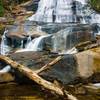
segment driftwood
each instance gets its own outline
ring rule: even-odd
[[[35,72],[38,74],[39,74],[39,73],[44,71],[50,68],[55,64],[62,59],[62,56],[59,56],[51,62],[45,65],[40,69]]]
[[[5,56],[0,55],[0,60],[3,61],[9,65],[13,68],[19,71],[29,78],[30,79],[37,83],[38,84],[51,91],[52,91],[61,96],[68,96],[66,97],[70,100],[77,100],[76,97],[75,97],[67,92],[66,90],[63,90],[59,87],[52,83],[47,81],[42,78],[36,73],[34,72],[30,69],[29,68],[22,65],[16,62]]]

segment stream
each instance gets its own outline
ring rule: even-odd
[[[92,49],[88,49],[88,51],[84,46],[83,44],[84,49],[82,52],[82,46],[80,51],[77,47],[77,46],[81,45],[80,44],[89,42],[90,44],[86,45],[88,47],[93,43],[96,44],[96,43],[100,44],[100,41],[96,42],[96,36],[100,36],[100,14],[97,13],[91,9],[86,5],[88,5],[87,0],[40,0],[38,6],[37,12],[30,17],[29,17],[22,23],[18,23],[6,28],[2,37],[1,43],[0,46],[0,54],[6,56],[19,63],[26,66],[34,71],[40,68],[46,64],[49,63],[54,60],[54,58],[58,56],[58,55],[62,55],[63,57],[60,61],[55,64],[52,68],[46,71],[39,73],[39,77],[40,76],[46,80],[53,82],[57,81],[67,87],[64,87],[78,98],[78,100],[100,100],[100,77],[98,77],[100,74],[100,57],[98,56],[100,53],[100,49],[99,45]],[[52,93],[49,93],[49,91],[40,86],[33,82],[29,84],[27,82],[32,82],[29,80],[25,81],[26,83],[24,83],[24,78],[23,76],[22,78],[21,73],[18,73],[8,65],[4,64],[3,66],[1,61],[0,63],[0,75],[1,79],[4,78],[4,82],[0,80],[1,84],[0,85],[0,100],[67,100],[66,98],[62,98]],[[12,80],[8,82],[5,82],[6,73],[8,73],[12,76],[14,76]],[[93,83],[93,87],[91,89],[91,84],[89,83]],[[19,81],[23,81],[21,84]]]

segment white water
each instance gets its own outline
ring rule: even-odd
[[[95,85],[93,86],[100,88],[100,83],[96,83],[92,85]]]
[[[76,23],[77,21],[77,17],[81,17],[78,22],[85,24],[88,23],[100,23],[100,15],[95,13],[94,11],[91,15],[91,12],[92,11],[86,8],[84,8],[87,4],[87,0],[40,0],[37,12],[35,13],[37,14],[35,14],[29,18],[27,18],[31,21],[48,22],[55,22],[59,23],[72,22]],[[28,51],[42,51],[43,47],[42,42],[44,38],[48,37],[48,35],[44,36],[42,36],[33,40],[31,40],[31,37],[29,33],[27,32],[29,36],[27,40],[26,46],[25,49],[17,51],[17,52]],[[6,54],[10,51],[9,46],[7,46],[7,41],[5,36],[6,32],[6,30],[2,38],[1,47],[1,54],[5,55]],[[59,44],[57,43],[52,44],[54,45],[54,49],[52,50],[57,51],[58,48],[62,47],[64,48],[65,51],[66,46],[65,42],[62,46],[60,44],[60,47],[58,46]],[[23,48],[24,46],[23,40],[22,39],[20,48]],[[38,28],[37,26],[37,31],[41,32],[41,26],[39,26]],[[73,8],[72,10],[73,4],[74,1],[79,1],[77,2],[76,2],[74,6],[75,6],[74,10]],[[63,42],[62,41],[64,39],[66,40],[64,36],[63,39],[61,40],[59,38],[58,42],[59,41]],[[90,16],[90,20],[89,18],[87,18],[87,21],[85,17],[89,16]],[[99,31],[97,34],[100,34],[100,28]],[[70,51],[66,52],[69,53],[69,52]],[[84,12],[85,9],[85,14]],[[89,10],[90,12],[88,12]]]
[[[24,44],[22,39],[20,48],[23,48]]]
[[[41,36],[37,38],[36,38],[27,44],[25,49],[19,50],[15,52],[19,52],[32,51],[42,51],[43,49],[44,39],[51,36],[52,35],[43,35],[45,36]]]
[[[32,16],[27,19],[31,21],[47,22],[55,22],[60,23],[64,22],[62,23],[69,22],[77,22],[77,21],[76,17],[78,16],[82,16],[82,18],[84,14],[83,13],[83,9],[82,7],[87,4],[87,0],[40,0],[37,12]],[[77,9],[76,7],[74,10],[72,9],[73,5],[73,1],[74,2],[77,1],[81,4],[76,5]],[[84,17],[82,21],[81,19],[81,23],[85,23]],[[78,15],[77,13],[75,15],[74,13],[76,9],[76,12],[78,11]]]
[[[27,39],[27,41],[26,45],[31,42],[32,38],[31,40],[31,35],[29,35]]]
[[[0,70],[0,74],[9,72],[11,70],[11,66],[8,65],[4,67],[4,68]]]
[[[5,31],[2,37],[1,46],[1,50],[0,51],[1,55],[6,55],[10,50],[10,48],[7,44],[7,40],[6,35],[8,31],[9,30],[5,30]]]
[[[68,50],[64,51],[63,51],[60,53],[58,54],[74,54],[78,53],[78,50],[74,47]]]

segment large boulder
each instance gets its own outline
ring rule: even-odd
[[[58,52],[65,52],[70,49],[83,42],[95,40],[95,38],[94,34],[90,25],[83,24],[79,24],[75,25],[76,24],[70,24],[72,25],[65,27],[67,28],[60,30],[62,31],[58,31],[58,32],[54,34],[52,41],[53,39],[53,51]]]
[[[77,64],[78,64],[77,69],[79,73],[79,76],[83,77],[84,79],[89,78],[89,79],[95,81],[93,82],[99,81],[100,83],[100,76],[99,78],[100,72],[100,47],[99,47],[97,48],[96,48],[89,50],[76,54]],[[92,77],[93,76],[95,77]]]
[[[56,80],[60,82],[65,85],[68,84],[73,84],[83,82],[81,83],[94,82],[100,82],[100,77],[99,79],[100,73],[100,59],[99,55],[100,53],[100,49],[99,47],[94,49],[89,50],[73,55],[64,55],[60,61],[59,61],[47,70],[44,71],[39,73],[39,75],[45,79],[54,82],[52,81]],[[10,55],[9,57],[18,62],[30,68],[34,71],[38,70],[44,66],[45,64],[49,63],[54,60],[57,56],[56,54],[50,54],[39,52],[25,52],[21,53],[18,53]]]

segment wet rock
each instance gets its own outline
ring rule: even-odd
[[[15,79],[15,77],[10,73],[0,73],[0,83],[3,82],[8,82],[16,80]]]
[[[36,70],[40,69],[40,68],[54,59],[55,58],[50,57],[49,59],[49,55],[47,53],[43,52],[31,52],[33,51],[29,52],[28,51],[26,52],[22,52],[16,53],[9,55],[10,58],[20,63],[21,64],[26,66],[32,69],[32,70]]]
[[[87,92],[88,93],[95,94],[99,95],[100,93],[100,87],[97,87],[92,84],[85,86],[84,87]]]
[[[52,82],[56,80],[64,85],[69,84],[83,83],[94,82],[100,82],[100,64],[100,59],[99,55],[100,49],[99,47],[94,49],[89,50],[73,55],[64,55],[63,58],[51,67],[49,69],[39,73],[40,76],[47,80]],[[22,53],[16,53],[9,56],[9,57],[18,62],[30,68],[34,71],[36,71],[43,67],[45,64],[49,63],[54,60],[57,56],[58,55],[47,54],[49,53],[43,52],[24,52]],[[79,89],[80,91],[82,90],[80,89]]]
[[[52,41],[53,41],[53,51],[58,52],[65,52],[70,49],[74,47],[80,43],[93,40],[95,39],[94,33],[93,33],[90,25],[84,25],[78,24],[80,25],[76,24],[78,25],[73,24],[73,25],[68,26],[64,29],[63,29],[60,31],[54,34]]]
[[[39,75],[46,79],[50,81],[53,81],[57,79],[59,81],[64,84],[67,84],[71,82],[71,83],[74,82],[74,81],[77,77],[78,74],[76,68],[77,70],[77,66],[76,61],[73,55],[65,55],[62,60],[58,62],[48,70],[41,73]],[[38,70],[39,69],[45,65],[45,64],[49,63],[55,59],[55,57],[57,57],[56,55],[52,57],[52,55],[50,56],[49,54],[38,52],[39,53],[33,52],[22,52],[24,53],[19,53],[13,54],[9,57],[16,61],[30,68],[34,71]]]
[[[62,83],[64,84],[73,83],[75,79],[76,79],[78,75],[77,70],[77,64],[75,59],[73,55],[66,55],[61,59],[63,60],[61,60],[54,65],[53,64],[52,68],[49,69],[40,73],[39,75],[40,75],[46,79],[51,81],[56,80],[57,80]]]
[[[92,49],[76,54],[78,67],[77,68],[79,69],[77,69],[81,77],[86,78],[84,79],[91,77],[93,74],[95,76],[94,79],[95,82],[95,79],[99,79],[97,80],[100,81],[100,77],[97,78],[98,75],[100,75],[100,47]],[[97,73],[97,77],[96,75]]]
[[[0,23],[7,23],[7,19],[4,17],[0,17]]]
[[[38,2],[41,0],[31,0],[27,2],[21,4],[22,7],[24,7],[29,11],[36,11],[38,7]]]
[[[18,38],[19,40],[22,39],[22,40],[28,37],[29,35],[33,38],[43,35],[44,35],[47,33],[40,31],[37,30],[37,26],[32,22],[25,21],[22,23],[16,24],[9,27],[8,26],[8,31],[9,31],[6,36],[9,38],[13,39],[14,38]]]

